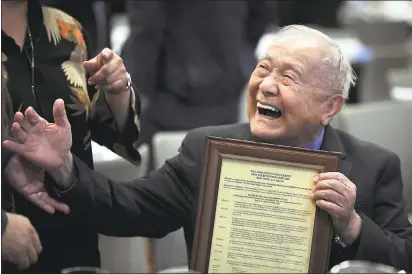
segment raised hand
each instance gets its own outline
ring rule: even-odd
[[[92,76],[89,78],[88,83],[90,85],[96,85],[98,89],[111,93],[121,93],[127,91],[128,75],[122,59],[121,57],[111,50],[105,47],[97,56],[90,60],[84,62],[83,64],[85,68]]]
[[[5,182],[31,202],[47,212],[53,214],[56,210],[65,213],[69,213],[69,207],[57,201],[49,196],[44,185],[45,171],[30,162],[31,161],[39,163],[40,160],[46,162],[41,166],[44,168],[48,166],[53,167],[59,165],[62,160],[47,146],[47,142],[36,137],[46,131],[46,136],[56,140],[57,135],[47,130],[50,125],[35,112],[32,108],[28,108],[24,115],[18,112],[15,116],[15,122],[12,126],[11,134],[19,144],[12,143],[4,146],[14,152],[20,153],[14,150],[15,144],[20,148],[27,145],[23,150],[22,156],[15,153],[11,158],[5,170]],[[72,138],[69,133],[70,143]],[[47,154],[46,158],[43,154]],[[7,146],[11,144],[11,147]]]
[[[48,123],[36,113],[34,109],[30,107],[26,110],[25,115],[19,112],[16,113],[14,122],[12,126],[13,136],[19,143],[8,140],[3,142],[3,146],[9,150],[20,155],[37,166],[46,169],[55,169],[60,168],[63,164],[65,157],[68,157],[72,143],[71,127],[66,115],[63,100],[59,99],[54,102],[53,111],[54,119],[55,123]]]

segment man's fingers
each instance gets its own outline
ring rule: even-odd
[[[316,176],[315,176],[314,180],[316,184],[317,183],[320,181],[327,180],[336,180],[340,182],[350,189],[353,190],[355,189],[356,191],[356,187],[346,176],[339,172],[328,172],[324,173],[321,173]]]
[[[315,201],[320,200],[324,200],[333,203],[342,207],[344,206],[344,196],[343,196],[339,193],[332,190],[318,190],[313,193],[312,198]]]
[[[9,140],[7,140],[3,142],[3,147],[10,151],[14,153],[16,153],[24,157],[25,155],[25,146]]]
[[[315,181],[319,181],[323,180],[334,179],[340,181],[348,180],[346,176],[339,172],[324,172],[326,173],[321,173],[316,176],[315,177]]]
[[[23,195],[24,196],[31,202],[38,207],[50,214],[54,214],[56,210],[53,204],[49,203],[47,198],[49,197],[46,190],[44,188],[44,183],[43,185],[44,177],[41,179],[35,180],[32,182],[24,186],[24,187],[21,191]]]
[[[91,75],[95,74],[99,69],[104,65],[105,61],[109,55],[106,52],[106,50],[110,50],[106,48],[104,49],[103,49],[101,53],[100,53],[95,57],[87,61],[83,62],[83,65],[84,67],[88,72]],[[96,84],[89,81],[88,80],[88,84],[91,85]]]
[[[55,209],[49,204],[47,204],[40,196],[39,198],[37,193],[32,193],[28,198],[30,201],[38,207],[50,214],[54,214],[55,213]]]
[[[55,122],[56,125],[60,127],[68,127],[69,125],[68,118],[67,120],[67,115],[65,109],[64,101],[61,99],[57,99],[54,104],[53,107],[53,114]]]
[[[21,270],[27,269],[30,265],[30,261],[28,257],[27,253],[23,253],[18,255],[22,257],[19,258],[19,260],[17,264],[18,269]]]
[[[30,194],[27,198],[34,204],[38,207],[50,214],[55,214],[56,210],[61,212],[67,215],[70,211],[69,206],[65,204],[61,203],[50,197],[46,191],[45,190],[43,191]],[[38,194],[41,193],[40,195]]]
[[[33,125],[43,120],[32,107],[28,107],[25,112],[25,115],[29,123],[31,123]]]
[[[36,231],[34,229],[33,233],[32,238],[33,236],[33,245],[38,255],[39,254],[42,252],[42,246],[38,235]]]
[[[316,203],[317,206],[328,213],[332,218],[336,218],[342,215],[342,213],[344,210],[343,208],[331,202],[323,200],[317,200]]]
[[[51,205],[46,202],[43,196],[48,193],[45,193],[45,190],[38,190],[42,188],[43,188],[43,183],[39,182],[32,182],[34,183],[27,184],[23,189],[23,195],[31,202],[38,207],[50,214],[54,214],[55,210]]]
[[[106,76],[105,83],[107,85],[115,83],[115,82],[120,80],[124,81],[124,86],[122,87],[125,87],[127,82],[127,77],[126,70],[116,69],[110,74]]]
[[[31,264],[35,264],[33,263],[37,262],[38,258],[38,254],[34,246],[35,245],[29,245],[28,249],[27,250],[27,256],[29,260],[30,265]]]
[[[108,85],[110,82],[108,76],[117,70],[118,66],[118,62],[123,63],[122,58],[113,58],[114,53],[111,49],[106,48],[101,51],[99,55],[92,59],[83,63],[84,66],[88,72],[92,75],[87,82],[90,85],[97,85],[95,84],[104,85]]]
[[[16,112],[14,118],[14,122],[19,123],[21,128],[25,131],[27,132],[28,131],[32,128],[32,126],[28,120],[24,115],[24,114],[20,112]],[[34,111],[31,107],[28,108],[30,108]]]
[[[42,197],[42,198],[46,204],[51,206],[54,209],[63,213],[67,214],[71,211],[70,210],[69,206],[63,203],[61,203],[56,200],[52,198],[46,193],[44,193]]]
[[[102,62],[109,62],[113,57],[114,52],[111,50],[107,48],[104,48],[101,52],[100,57],[103,58]]]
[[[14,121],[15,122],[19,123],[22,129],[26,132],[30,131],[32,128],[33,127],[29,122],[24,116],[22,117],[21,115],[17,115],[17,113],[16,113]]]
[[[26,140],[28,135],[25,131],[23,131],[19,123],[15,122],[12,124],[11,133],[12,137],[17,140],[17,142],[21,143],[21,144],[25,143]]]
[[[347,193],[350,189],[344,184],[334,179],[327,179],[329,180],[324,180],[320,181],[315,185],[314,190],[314,191],[321,190],[325,190],[330,189],[335,191],[343,195],[347,194]]]
[[[106,85],[109,81],[108,77],[116,71],[116,66],[110,62],[105,64],[98,70],[98,71],[89,78],[89,83],[91,84],[95,84]]]
[[[83,62],[83,65],[85,69],[86,69],[89,74],[94,74],[99,68],[99,63],[98,56],[95,57],[87,61]]]
[[[19,123],[23,118],[24,120],[24,116],[22,112],[16,112],[14,116],[14,122],[15,122]]]

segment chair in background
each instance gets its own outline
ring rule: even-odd
[[[152,144],[154,163],[154,169],[158,169],[158,168],[162,167],[166,160],[170,159],[178,154],[178,150],[180,147],[188,131],[173,131],[171,132],[160,132],[156,133],[153,137]]]
[[[99,249],[101,254],[102,268],[114,273],[142,273],[146,272],[145,248],[144,238],[138,237],[128,238],[110,237],[99,234]],[[142,177],[146,175],[148,171],[149,159],[149,146],[143,143],[138,149],[142,159],[140,165],[136,166],[114,153],[107,148],[99,145],[93,142],[92,147],[95,166],[95,171],[115,181],[127,181],[138,177]]]
[[[362,140],[371,142],[387,149],[397,154],[401,161],[401,165],[404,188],[404,195],[407,205],[407,211],[412,213],[412,147],[411,143],[412,137],[412,125],[411,121],[412,113],[412,102],[384,101],[379,102],[373,102],[350,105],[345,106],[341,112],[334,119],[331,124],[336,127]]]
[[[149,265],[148,271],[151,272],[178,266],[187,266],[188,264],[187,252],[183,229],[183,228],[171,233],[160,239],[147,239],[147,253]],[[178,150],[187,132],[183,131],[177,132],[159,132],[155,134],[152,140],[152,144],[154,169],[158,169],[164,164],[166,160],[178,155]]]
[[[141,162],[139,166],[137,167],[139,171],[139,176],[137,177],[142,177],[148,174],[149,170],[149,164],[150,148],[148,144],[142,144],[138,149],[139,153],[141,156]]]
[[[149,148],[148,144],[142,144],[138,149],[142,157],[141,165],[137,166],[133,165],[133,164],[120,156],[116,154],[109,149],[94,142],[92,142],[93,159],[95,168],[95,171],[104,175],[115,181],[127,181],[137,177],[141,177],[148,172]]]

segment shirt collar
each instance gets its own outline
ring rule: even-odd
[[[310,149],[319,150],[322,144],[325,131],[325,128],[323,128],[320,134],[315,140],[314,142],[306,146],[305,148]]]

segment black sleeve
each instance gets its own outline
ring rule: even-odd
[[[193,201],[197,190],[199,158],[199,140],[194,137],[194,133],[189,133],[184,140],[177,156],[167,161],[161,169],[152,172],[146,177],[133,180],[129,182],[115,182],[92,171],[87,165],[77,158],[73,159],[77,170],[77,182],[72,189],[61,195],[59,199],[70,206],[73,217],[81,220],[96,229],[99,233],[111,236],[118,236],[123,237],[138,236],[154,238],[160,238],[175,230],[179,229],[190,216],[193,208]]]
[[[362,216],[363,223],[358,245],[357,250],[353,257],[346,257],[345,260],[362,260],[380,263],[392,266],[405,271],[412,271],[412,226],[409,222],[405,209],[405,203],[403,199],[403,186],[402,182],[399,158],[394,154],[388,161],[375,189],[374,202],[374,215],[369,217],[365,215]]]

